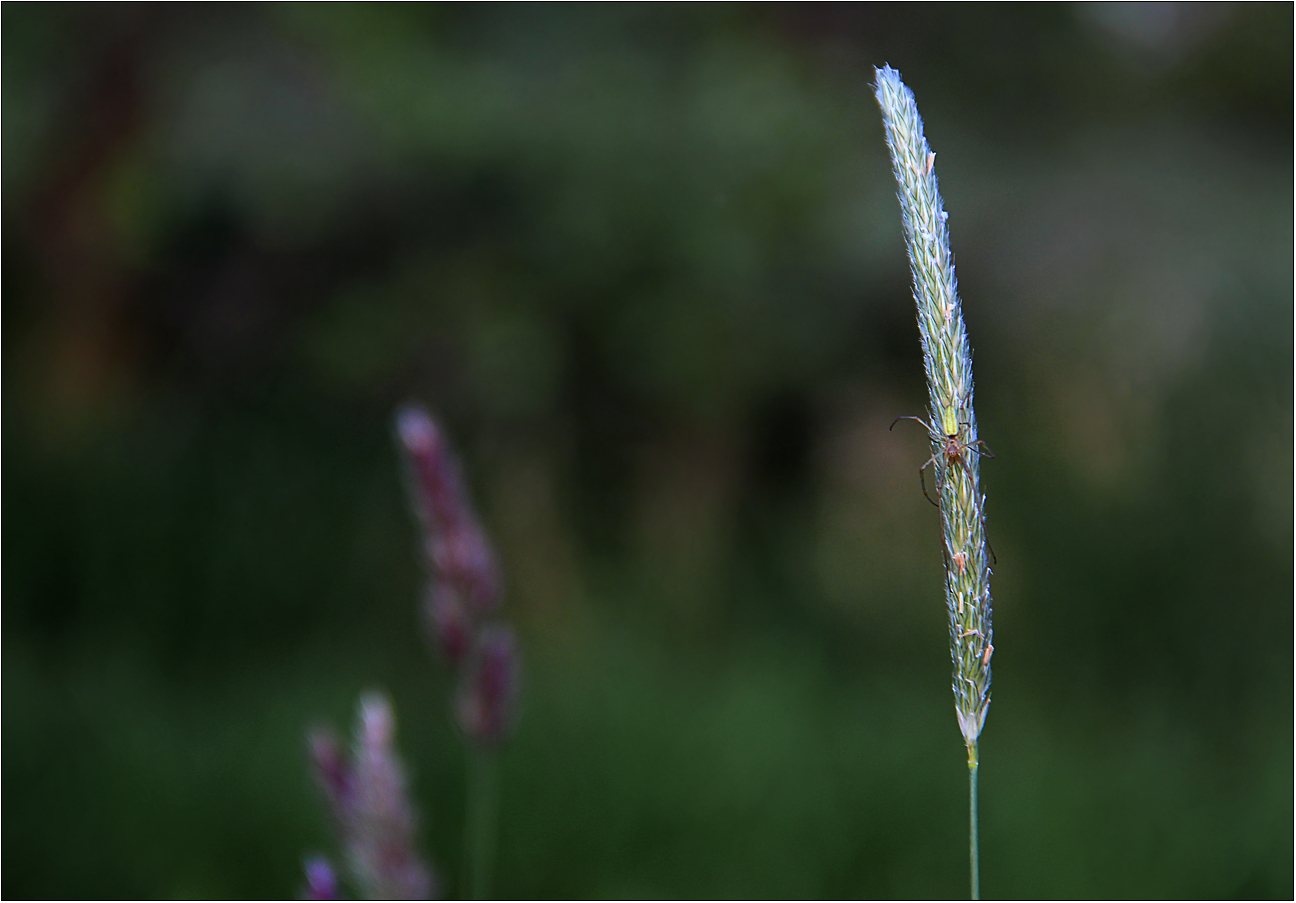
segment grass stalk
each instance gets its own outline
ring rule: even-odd
[[[969,826],[970,891],[972,901],[980,900],[979,873],[978,799],[977,792],[977,779],[979,764],[977,758],[977,744],[973,743],[969,748],[969,811],[970,815]]]
[[[469,743],[467,768],[468,772],[464,844],[464,869],[465,899],[481,900],[490,899],[490,880],[493,864],[498,806],[498,751]]]
[[[958,292],[944,208],[934,170],[935,156],[927,143],[914,97],[896,71],[887,66],[876,70],[876,96],[882,111],[886,139],[897,184],[929,394],[928,418],[924,420],[932,445],[932,465],[940,510],[956,714],[968,753],[970,804],[970,859],[972,897],[979,896],[976,783],[978,766],[978,743],[990,700],[992,644],[990,560],[985,534],[984,503],[979,481],[980,456],[992,456],[978,437],[973,401],[972,359]]]

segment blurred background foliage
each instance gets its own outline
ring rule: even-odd
[[[448,895],[460,892],[463,757],[448,714],[448,678],[419,632],[420,565],[389,422],[399,401],[425,400],[448,425],[508,572],[510,614],[524,638],[525,709],[504,763],[497,891],[511,897],[956,897],[966,892],[966,768],[953,710],[936,519],[914,473],[929,452],[920,430],[887,425],[926,402],[900,222],[871,84],[873,66],[891,62],[915,91],[938,161],[977,366],[982,433],[998,456],[983,467],[996,568],[996,694],[982,744],[983,890],[990,897],[1281,897],[1293,895],[1293,66],[1291,5],[905,6],[5,6],[3,12],[3,893],[4,897],[285,897],[299,892],[302,854],[331,844],[303,748],[311,722],[349,724],[360,691],[379,686],[393,694],[428,854]]]

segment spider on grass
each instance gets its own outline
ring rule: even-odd
[[[888,429],[893,429],[896,423],[905,419],[913,420],[923,425],[933,437],[940,436],[941,447],[919,468],[920,484],[925,498],[938,509],[941,505],[929,495],[926,489],[924,473],[928,466],[934,466],[943,457],[947,469],[956,465],[961,465],[966,469],[967,463],[964,457],[966,452],[975,452],[980,456],[994,458],[995,456],[983,440],[978,439],[968,442],[961,439],[960,434],[961,427],[970,427],[969,423],[956,421],[954,411],[946,410],[942,421],[943,431],[938,433],[928,421],[913,415],[905,415],[896,418]],[[941,495],[942,488],[939,468],[934,468],[937,475],[937,496]],[[962,574],[965,558],[959,561],[959,569]],[[993,549],[989,548],[991,558],[995,559]]]
[[[995,458],[994,454],[980,438],[967,443],[959,437],[960,428],[971,424],[956,422],[953,410],[945,412],[943,423],[944,431],[939,434],[925,419],[912,415],[905,415],[896,418],[888,429],[893,429],[896,423],[905,419],[913,420],[926,427],[931,436],[941,435],[941,450],[932,455],[919,469],[920,481],[924,495],[930,503],[939,508],[939,503],[931,499],[925,487],[924,472],[928,466],[935,465],[941,456],[945,459],[947,468],[959,464],[967,467],[963,456],[965,451],[973,451],[984,457]],[[941,489],[938,479],[937,492],[939,497]]]

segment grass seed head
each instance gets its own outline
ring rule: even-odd
[[[932,456],[924,467],[933,465],[942,524],[954,691],[958,721],[971,757],[983,726],[990,697],[991,617],[990,564],[984,527],[984,501],[979,482],[979,458],[992,456],[978,437],[973,402],[972,360],[958,293],[945,212],[934,170],[935,155],[927,144],[914,97],[896,71],[887,66],[876,70],[876,89],[898,191],[929,394],[928,428],[932,444]],[[964,641],[971,637],[981,638],[981,644]]]

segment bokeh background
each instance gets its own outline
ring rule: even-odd
[[[299,892],[303,854],[334,849],[305,758],[305,730],[320,720],[348,729],[362,690],[389,691],[422,822],[420,843],[450,896],[460,893],[464,758],[447,703],[450,679],[419,629],[420,559],[391,433],[395,405],[421,399],[450,430],[508,574],[508,609],[524,648],[524,709],[503,761],[496,892],[509,897],[958,897],[966,892],[966,769],[952,703],[936,513],[921,496],[916,469],[929,453],[920,428],[886,426],[926,401],[897,204],[871,85],[873,65],[896,65],[916,94],[937,158],[974,351],[982,435],[998,456],[982,466],[996,567],[994,700],[981,746],[983,892],[998,897],[1291,897],[1293,893],[1293,14],[1291,5],[916,6],[4,6],[3,33],[3,888],[12,897],[290,897]]]

